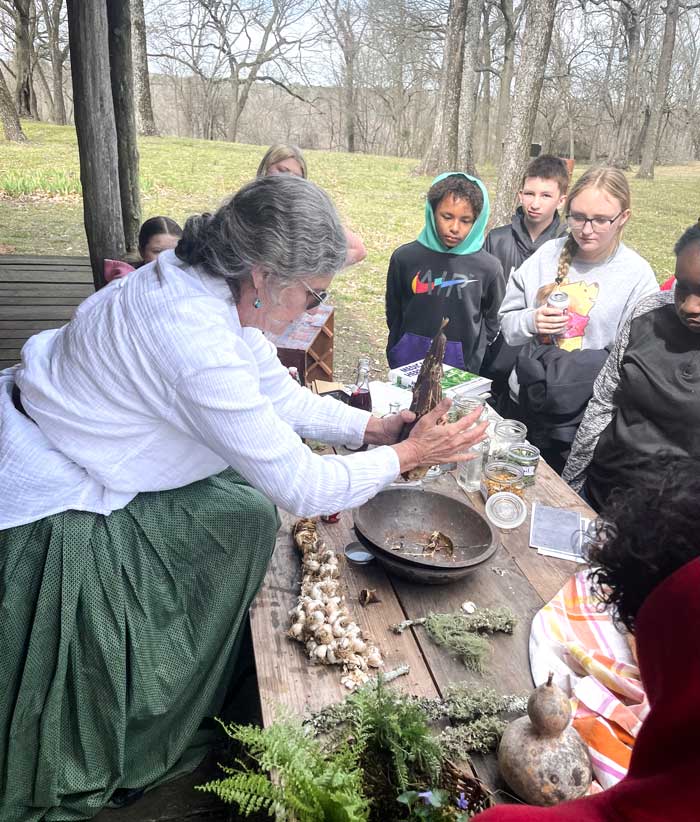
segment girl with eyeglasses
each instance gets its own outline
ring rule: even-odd
[[[622,242],[622,232],[630,217],[630,190],[624,172],[613,168],[591,168],[575,183],[567,196],[565,214],[569,229],[568,236],[547,242],[510,277],[499,315],[502,334],[509,345],[527,344],[519,358],[520,364],[533,357],[546,360],[545,370],[555,358],[559,374],[562,370],[565,353],[602,351],[600,361],[591,366],[599,368],[619,329],[640,299],[658,291],[658,283],[648,262]],[[565,454],[575,431],[576,420],[569,420],[563,440],[547,431],[540,432],[541,449],[559,471],[563,468]],[[590,395],[595,374],[588,375],[577,386],[576,408],[579,419]],[[522,400],[516,366],[509,382],[515,416],[526,417],[528,413],[516,405]],[[564,311],[547,303],[553,291],[562,291],[568,296],[568,309]],[[565,381],[554,390],[566,391]],[[591,365],[592,354],[581,358]],[[542,390],[552,392],[551,387],[545,384]],[[552,343],[561,353],[552,353]],[[573,371],[575,359],[569,364]],[[532,366],[525,362],[523,368]]]

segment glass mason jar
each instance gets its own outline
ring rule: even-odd
[[[493,494],[504,491],[512,492],[521,497],[524,491],[523,471],[520,467],[504,461],[496,460],[488,463],[482,474],[480,488],[482,496],[485,502]]]
[[[520,467],[523,472],[523,483],[526,488],[535,484],[535,476],[540,457],[540,452],[538,448],[526,443],[510,447],[506,457],[506,461]]]
[[[477,408],[481,409],[480,415],[471,428],[488,419],[488,413],[485,400],[480,398],[462,396],[458,394],[453,399],[453,403],[447,414],[447,422],[453,423],[473,412]],[[483,459],[483,457],[465,463],[451,464],[447,467],[443,466],[443,470],[451,470],[458,467],[457,482],[465,491],[478,491]],[[481,456],[484,452],[484,441],[474,446],[469,450],[476,452]],[[478,464],[478,472],[474,483],[474,474],[477,470]]]
[[[481,408],[481,412],[475,424],[488,420],[488,413],[485,400],[480,398],[470,397],[465,397],[458,395],[453,398],[453,403],[448,412],[447,417],[450,423],[455,422],[472,412],[477,408]]]
[[[506,419],[496,423],[494,431],[494,436],[491,444],[490,455],[491,459],[504,459],[511,448],[518,445],[525,443],[527,432],[527,428],[521,421]]]

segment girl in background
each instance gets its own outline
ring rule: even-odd
[[[290,174],[307,179],[308,173],[306,161],[300,148],[294,145],[276,144],[270,147],[264,155],[258,168],[256,176],[261,177],[278,174]],[[344,227],[347,245],[347,253],[345,267],[351,266],[365,259],[367,252],[363,242],[357,234]]]
[[[119,260],[105,259],[104,264],[104,278],[106,283],[125,276],[141,266],[154,261],[161,252],[172,249],[176,246],[182,236],[182,230],[178,223],[168,217],[162,216],[155,216],[145,221],[140,228],[138,240],[138,245],[140,260],[129,259]]]

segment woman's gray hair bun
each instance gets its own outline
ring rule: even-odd
[[[227,279],[235,296],[239,294],[241,280],[251,277],[254,267],[278,280],[280,288],[302,279],[332,275],[342,268],[346,257],[346,236],[335,208],[327,194],[312,182],[290,175],[274,175],[257,179],[245,185],[213,214],[203,214],[190,217],[185,224],[183,235],[175,250],[176,255],[187,264],[200,266],[211,275]]]

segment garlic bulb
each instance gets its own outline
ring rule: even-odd
[[[289,611],[290,625],[287,636],[304,644],[309,659],[317,663],[342,665],[341,685],[351,691],[369,679],[369,669],[382,667],[383,661],[379,649],[369,641],[360,628],[352,619],[340,586],[340,567],[335,552],[318,539],[316,523],[308,519],[298,520],[293,530],[295,542],[302,555],[302,567],[303,575],[297,605]]]

